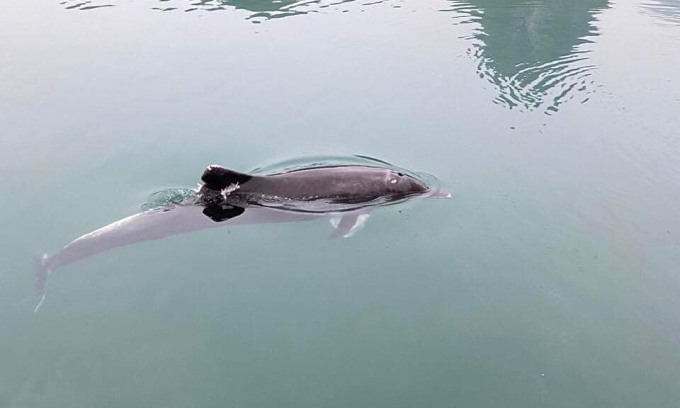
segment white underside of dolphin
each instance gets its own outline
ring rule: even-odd
[[[51,256],[42,254],[36,258],[37,272],[35,287],[36,294],[44,296],[49,276],[55,269],[112,249],[146,241],[162,239],[171,236],[206,229],[239,225],[309,221],[321,218],[329,218],[334,228],[329,238],[349,238],[365,226],[370,214],[367,209],[339,214],[322,214],[298,213],[267,208],[250,208],[241,215],[223,222],[215,222],[204,215],[200,206],[192,205],[178,205],[171,208],[150,210],[130,216],[95,230],[77,238]]]

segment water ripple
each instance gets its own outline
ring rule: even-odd
[[[590,77],[594,67],[587,57],[589,50],[583,47],[599,34],[594,23],[599,12],[609,7],[608,0],[593,0],[574,2],[557,2],[513,0],[500,3],[489,0],[451,0],[451,6],[447,11],[453,12],[455,24],[475,24],[472,33],[462,38],[472,43],[468,54],[478,61],[477,74],[495,86],[500,93],[493,102],[511,109],[530,110],[542,110],[547,114],[555,113],[567,101],[577,99],[584,104],[597,87]]]
[[[60,4],[65,6],[66,9],[90,10],[94,9],[110,7],[115,6],[112,4],[94,4],[93,1],[78,1],[66,0],[60,3]]]
[[[370,6],[383,3],[387,0],[377,0],[361,2],[354,0],[304,0],[300,1],[280,0],[158,0],[155,6],[151,7],[152,10],[166,12],[173,11],[196,12],[200,11],[207,12],[240,10],[252,13],[246,18],[256,23],[266,20],[319,12],[325,9],[336,9],[342,11],[347,11],[343,6],[349,3],[357,3],[361,6]],[[104,7],[111,7],[116,4],[96,3],[96,0],[66,0],[61,3],[66,9],[89,10]]]
[[[666,23],[670,23],[674,25],[680,24],[680,0],[651,0],[642,4],[642,8],[648,13]]]

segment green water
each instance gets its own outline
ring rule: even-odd
[[[5,2],[0,8],[0,357],[0,408],[52,407],[677,407],[680,400],[680,129],[680,2],[671,0],[491,1],[404,0],[362,1],[47,1]],[[298,157],[363,154],[434,175],[454,194],[450,200],[419,200],[375,210],[365,228],[350,239],[329,240],[329,222],[246,225],[205,230],[109,251],[56,270],[40,312],[33,314],[34,253],[55,252],[76,237],[139,211],[150,194],[170,188],[195,188],[206,165],[215,162],[242,172]]]

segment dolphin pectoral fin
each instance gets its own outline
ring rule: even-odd
[[[34,285],[35,293],[40,298],[34,309],[34,313],[37,313],[43,303],[45,299],[47,282],[49,276],[51,272],[47,264],[48,258],[47,254],[41,253],[42,254],[37,254],[34,258],[37,267],[36,278]]]
[[[209,205],[204,208],[203,213],[205,215],[211,219],[216,222],[221,222],[238,216],[242,214],[245,210],[244,208],[240,207],[225,205]]]
[[[227,169],[218,165],[209,165],[203,173],[201,178],[207,187],[214,190],[222,190],[233,184],[243,184],[252,178],[252,176]]]
[[[339,218],[331,218],[330,222],[335,227],[329,237],[333,239],[340,238],[349,238],[364,227],[371,214],[359,212],[360,213],[348,213]]]
[[[451,196],[453,195],[449,192],[445,190],[439,190],[433,193],[434,194],[429,195],[429,197],[434,198],[439,198],[444,199],[453,197]]]

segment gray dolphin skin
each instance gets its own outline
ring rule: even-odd
[[[48,277],[54,269],[112,249],[150,240],[156,240],[183,233],[230,225],[292,222],[313,220],[324,217],[331,217],[331,223],[335,228],[330,238],[349,237],[363,227],[373,207],[393,204],[415,197],[451,197],[448,193],[432,189],[415,178],[401,172],[385,168],[357,165],[345,165],[317,167],[264,176],[254,176],[211,165],[204,172],[202,178],[204,183],[193,195],[174,205],[156,208],[138,213],[117,221],[77,238],[51,256],[43,255],[37,259],[38,269],[35,287],[36,293],[42,296],[39,307],[44,297]]]
[[[303,169],[265,176],[253,176],[229,170],[217,165],[210,165],[203,174],[202,181],[205,183],[201,191],[206,202],[216,202],[244,208],[253,206],[278,208],[292,211],[321,213],[349,211],[364,207],[382,205],[402,201],[410,197],[427,194],[430,190],[427,185],[407,174],[386,168],[356,165],[328,166]],[[215,196],[214,192],[221,193]]]

